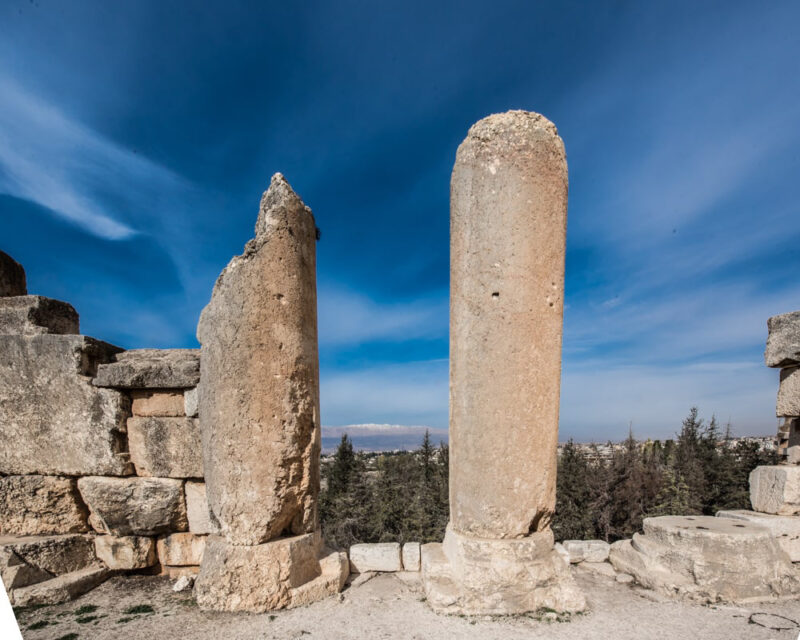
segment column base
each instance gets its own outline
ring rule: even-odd
[[[335,594],[341,590],[349,574],[349,564],[345,553],[322,548],[320,532],[278,539],[260,545],[246,546],[232,545],[221,536],[208,536],[201,568],[195,584],[195,593],[199,607],[204,610],[262,612],[305,605]]]
[[[448,525],[443,543],[426,544],[422,548],[422,579],[428,604],[438,613],[472,615],[500,615],[519,614],[548,609],[558,612],[579,612],[586,608],[585,598],[571,576],[568,565],[554,548],[552,531],[539,532],[523,539],[494,539],[472,538],[456,532]]]

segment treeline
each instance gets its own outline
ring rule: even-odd
[[[632,435],[606,459],[569,441],[563,448],[558,466],[556,511],[551,525],[557,539],[602,539],[610,541],[628,537],[640,529],[644,516],[704,514],[712,515],[721,509],[749,509],[748,473],[758,465],[776,463],[776,453],[761,450],[756,442],[732,441],[728,429],[722,434],[715,419],[705,423],[692,408],[675,440],[637,442]],[[354,452],[351,440],[345,434],[331,461],[323,466],[323,489],[320,496],[320,519],[327,544],[342,549],[358,542],[413,541],[442,541],[449,516],[448,489],[448,445],[433,446],[428,433],[417,451],[373,455]]]

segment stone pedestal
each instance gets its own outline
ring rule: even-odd
[[[583,598],[572,582],[562,557],[555,551],[549,527],[555,505],[567,196],[567,168],[564,147],[554,125],[541,115],[521,110],[489,116],[473,126],[458,150],[451,180],[450,408],[450,525],[443,547],[425,545],[422,567],[428,601],[436,610],[474,614],[521,613],[544,607],[573,611],[584,608]]]

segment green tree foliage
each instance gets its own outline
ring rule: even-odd
[[[674,440],[638,442],[631,431],[622,446],[608,446],[602,456],[599,446],[581,447],[570,441],[563,447],[558,464],[556,508],[552,524],[556,540],[600,538],[609,541],[628,537],[641,528],[644,517],[662,515],[714,514],[721,509],[749,509],[749,474],[756,466],[777,463],[776,453],[761,450],[756,442],[733,441],[728,426],[722,434],[714,417],[707,422],[700,418],[697,408],[691,408]],[[408,541],[441,541],[449,518],[448,479],[449,449],[444,443],[436,448],[427,432],[417,451],[374,454],[357,453],[348,437],[344,435],[331,461],[323,465],[323,489],[320,496],[320,519],[327,544],[341,549],[357,542]]]

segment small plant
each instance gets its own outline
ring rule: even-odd
[[[78,640],[79,636],[77,633],[70,633],[65,635],[58,637],[54,640]]]
[[[96,620],[98,620],[99,616],[82,616],[84,617],[80,617],[76,618],[76,622],[79,624],[87,624]]]
[[[50,623],[46,620],[42,620],[35,622],[28,626],[27,629],[30,630],[35,630],[43,628],[49,625]]]
[[[268,616],[270,617],[269,618],[270,622],[274,621],[277,617],[276,615],[272,614]]]
[[[152,606],[147,604],[143,604],[141,605],[137,605],[127,608],[123,613],[127,615],[134,615],[143,614],[154,613],[154,610]]]
[[[79,616],[84,616],[88,614],[94,613],[99,607],[95,605],[84,605],[75,610],[74,615]]]
[[[117,624],[124,624],[134,619],[135,618],[129,617],[124,617],[117,620]]]

